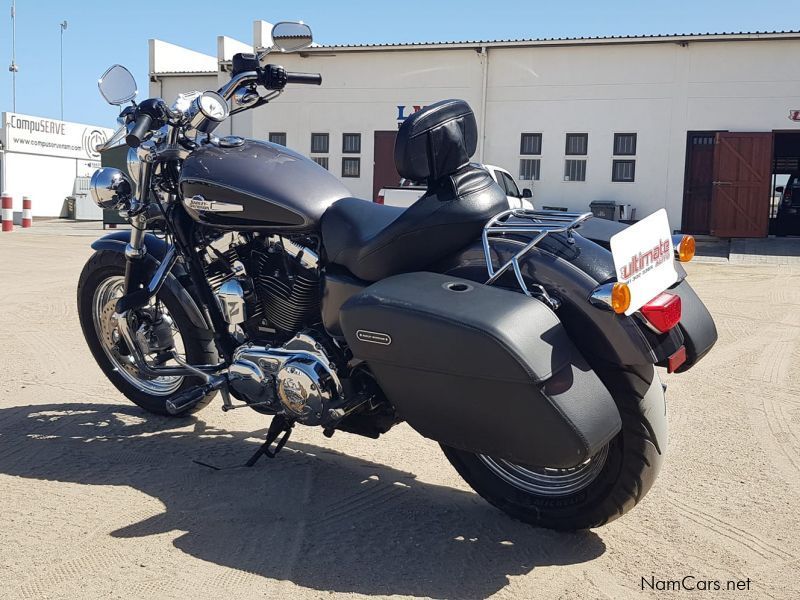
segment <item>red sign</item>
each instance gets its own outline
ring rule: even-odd
[[[789,119],[796,122],[800,122],[800,110],[790,110],[789,113]]]

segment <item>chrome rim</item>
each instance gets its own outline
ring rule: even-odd
[[[121,353],[119,348],[120,336],[114,317],[117,300],[123,295],[124,281],[123,276],[113,276],[104,280],[95,290],[92,304],[93,320],[96,333],[104,352],[116,370],[124,379],[142,392],[159,396],[168,396],[175,392],[183,382],[183,376],[166,376],[151,378],[143,376],[136,367],[133,360],[129,355]],[[182,340],[179,331],[173,322],[172,331],[176,352],[185,357]],[[162,303],[159,308],[161,313],[168,316],[168,312]],[[153,360],[154,354],[146,354],[145,358],[148,362]],[[175,362],[170,360],[166,365]]]
[[[479,459],[494,473],[505,482],[525,492],[545,496],[564,496],[573,494],[588,487],[597,477],[602,470],[607,460],[609,447],[607,444],[596,454],[581,464],[571,468],[530,467],[516,464],[512,462],[479,454]]]

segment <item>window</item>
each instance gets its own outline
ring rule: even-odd
[[[506,173],[495,170],[498,180],[508,196],[520,197],[520,193],[518,188],[516,184],[512,178]]]
[[[612,182],[633,182],[635,177],[635,160],[613,160],[612,173]]]
[[[565,155],[587,155],[588,145],[588,133],[566,133],[566,142]]]
[[[269,132],[269,142],[281,145],[286,146],[287,140],[287,134],[284,132]]]
[[[329,133],[311,133],[311,153],[315,153],[326,154],[329,152]]]
[[[635,156],[637,149],[637,133],[615,133],[614,137],[613,152],[614,156]],[[612,162],[612,182],[635,182],[635,159],[630,159],[622,160],[614,159]]]
[[[350,153],[359,154],[361,150],[361,133],[343,133],[343,140],[342,153]]]
[[[315,162],[324,168],[327,169],[329,168],[328,157],[311,157],[314,162]]]
[[[540,178],[540,159],[520,159],[519,180],[531,180],[538,181]]]
[[[542,133],[521,133],[520,152],[521,155],[541,155],[542,139]]]
[[[565,159],[564,181],[585,181],[586,173],[586,159]]]
[[[342,177],[352,177],[356,178],[360,177],[360,157],[342,157]]]
[[[617,156],[636,156],[637,133],[614,133],[614,149],[613,154]]]

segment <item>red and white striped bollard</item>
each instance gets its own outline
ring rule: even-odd
[[[22,228],[28,228],[32,226],[32,199],[28,196],[23,196],[23,201],[22,220],[21,224]]]
[[[2,232],[13,231],[13,200],[11,196],[7,194],[2,194],[2,206],[1,212]]]

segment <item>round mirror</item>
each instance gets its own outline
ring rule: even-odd
[[[98,87],[101,94],[108,103],[114,105],[121,105],[135,98],[137,91],[136,81],[131,73],[122,65],[116,64],[109,68],[101,77],[98,81]]]
[[[272,38],[274,47],[284,52],[290,52],[306,48],[312,44],[313,39],[311,30],[308,25],[298,22],[279,22],[272,27]]]

